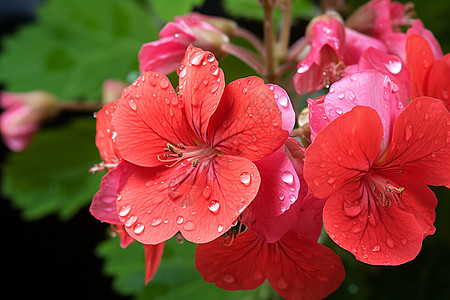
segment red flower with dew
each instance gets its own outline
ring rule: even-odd
[[[273,92],[260,78],[252,77],[237,80],[225,86],[223,73],[213,55],[209,52],[189,46],[178,72],[179,77],[178,96],[164,74],[150,72],[142,74],[134,83],[124,90],[113,116],[111,125],[117,150],[122,160],[115,169],[122,180],[116,199],[119,219],[133,238],[145,244],[159,244],[180,231],[187,240],[198,243],[211,241],[228,230],[257,194],[260,183],[259,171],[253,162],[264,158],[280,148],[288,137],[288,131],[282,129],[282,119]]]
[[[407,33],[408,37],[406,43],[406,61],[412,82],[411,100],[421,96],[428,96],[441,99],[444,103],[449,111],[450,109],[450,77],[446,75],[450,73],[450,53],[443,56],[438,43],[430,31],[424,29],[422,23],[418,20]]]
[[[267,243],[267,241],[256,236],[250,229],[236,236],[231,245],[224,246],[221,238],[208,243],[197,246],[196,255],[196,268],[202,275],[204,280],[208,282],[214,282],[217,287],[227,290],[249,290],[254,289],[260,285],[267,279],[274,290],[285,299],[321,299],[327,296],[339,287],[345,276],[345,272],[339,257],[331,250],[293,231],[289,231],[282,239],[274,243]]]
[[[306,152],[304,175],[309,186],[316,197],[327,198],[323,214],[324,227],[328,234],[338,245],[354,254],[357,259],[369,264],[398,265],[414,259],[420,250],[423,238],[434,233],[435,208],[437,204],[436,197],[426,185],[448,185],[450,181],[450,114],[439,100],[427,97],[420,97],[408,105],[397,117],[388,118],[388,112],[381,116],[379,111],[367,106],[356,106],[348,112],[335,119],[320,131]],[[383,103],[384,99],[376,94],[366,93],[366,97],[379,97],[379,102]],[[383,140],[390,131],[387,142],[383,147]],[[374,85],[373,90],[379,89]]]
[[[124,225],[120,220],[117,211],[116,201],[117,195],[123,186],[124,182],[130,174],[129,170],[126,166],[119,169],[115,169],[121,159],[116,147],[115,146],[115,136],[116,134],[111,125],[111,119],[117,107],[117,100],[107,104],[96,114],[96,144],[103,162],[92,169],[92,171],[96,171],[104,169],[109,169],[108,173],[104,176],[101,183],[101,187],[94,197],[90,207],[91,214],[96,218],[111,225],[111,229],[120,236],[120,247],[125,248],[135,240],[126,231]],[[160,243],[156,245],[144,245],[144,249],[146,265],[146,271],[145,282],[148,283],[153,277],[159,266],[163,252],[165,243]]]

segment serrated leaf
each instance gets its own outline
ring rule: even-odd
[[[180,245],[174,238],[166,242],[163,256],[159,268],[154,277],[147,286],[144,285],[145,271],[145,261],[143,245],[135,242],[125,249],[119,248],[118,238],[104,240],[97,248],[97,255],[104,259],[104,270],[106,274],[113,277],[113,284],[118,293],[125,295],[134,295],[134,300],[166,299],[173,300],[188,298],[213,300],[242,299],[269,299],[275,295],[270,286],[267,282],[256,289],[251,291],[227,291],[217,288],[214,284],[205,282],[195,267],[195,254],[196,244],[186,242]]]
[[[100,181],[103,174],[90,174],[89,169],[100,160],[94,141],[95,131],[95,118],[82,117],[70,122],[65,126],[54,128],[42,129],[27,149],[19,153],[10,153],[3,167],[3,174],[2,189],[5,196],[11,201],[13,206],[20,209],[24,220],[35,220],[51,214],[58,214],[63,220],[71,217],[83,207],[87,206],[100,186]]]
[[[36,23],[26,26],[15,35],[8,38],[4,43],[4,51],[0,61],[0,80],[4,82],[8,90],[18,92],[39,89],[48,91],[65,100],[80,99],[95,100],[101,98],[101,83],[108,78],[125,79],[130,70],[138,69],[137,54],[142,44],[156,38],[158,33],[159,29],[139,5],[134,1],[110,0],[79,0],[75,1],[55,0],[48,0],[38,10]]]

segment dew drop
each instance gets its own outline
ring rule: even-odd
[[[393,74],[398,74],[401,70],[402,69],[402,65],[401,61],[396,59],[394,60],[390,59],[387,63],[384,63],[384,64],[389,71],[390,72]]]
[[[227,275],[224,275],[223,279],[225,282],[230,284],[234,282],[235,280],[234,276],[230,274],[225,274]]]
[[[251,175],[249,173],[245,172],[244,172],[240,175],[240,179],[241,183],[242,183],[247,186],[250,185],[251,179]]]
[[[127,205],[128,206],[122,206],[119,212],[118,211],[119,216],[124,217],[129,214],[131,210],[131,206]]]
[[[154,218],[150,224],[152,226],[157,226],[161,224],[162,222],[162,218]]]
[[[137,219],[137,216],[130,216],[126,222],[123,224],[127,227],[129,227],[136,223]]]
[[[293,184],[294,180],[294,176],[293,175],[290,171],[285,171],[287,172],[282,173],[281,177],[282,181],[289,185]]]
[[[178,216],[176,220],[176,222],[179,226],[180,225],[183,223],[184,219],[182,216]]]
[[[387,247],[388,246],[390,248],[394,248],[395,244],[393,240],[389,238],[386,240]]]
[[[294,195],[290,195],[289,198],[290,202],[293,203],[297,200],[297,197]]]
[[[196,52],[192,58],[191,57],[190,63],[195,66],[197,66],[201,64],[204,54],[201,52],[197,52],[197,54]]]
[[[373,252],[379,252],[381,249],[380,245],[378,244],[376,244],[372,249]]]
[[[208,203],[208,208],[212,213],[217,214],[219,210],[220,206],[220,203],[216,200],[211,200],[209,204]]]
[[[183,229],[187,231],[192,231],[196,229],[194,228],[196,228],[194,223],[190,221],[188,221],[183,227]]]
[[[406,125],[405,132],[405,140],[408,141],[411,139],[412,135],[412,129],[411,125],[407,126]]]
[[[219,88],[219,85],[217,84],[215,84],[211,86],[211,90],[210,91],[211,93],[215,93]]]
[[[343,110],[340,108],[336,108],[336,110],[335,110],[338,115],[342,115],[343,114]]]
[[[169,83],[167,79],[166,78],[162,78],[160,82],[159,83],[161,88],[165,89],[169,87]]]
[[[211,63],[215,60],[215,59],[214,55],[210,54],[207,56],[207,61]]]
[[[309,70],[309,66],[305,64],[301,64],[301,66],[297,69],[297,73],[301,73],[300,74],[307,72]]]
[[[281,277],[280,277],[277,283],[278,287],[283,290],[288,288],[289,287],[289,283],[285,278]]]
[[[402,241],[401,241],[403,245],[406,245],[408,241],[407,239],[402,239]]]
[[[220,224],[219,223],[218,229],[218,233],[220,233],[224,230],[224,226]]]
[[[351,204],[346,201],[343,202],[344,208],[343,206],[344,214],[347,215],[349,217],[353,217],[358,216],[362,209],[362,206],[360,205]]]
[[[209,199],[211,195],[212,191],[212,189],[207,185],[206,185],[203,190],[203,197],[207,199]]]
[[[141,224],[142,223],[137,223],[134,227],[134,233],[138,235],[143,233],[144,229],[145,229],[145,225]]]
[[[135,111],[137,110],[137,106],[136,102],[132,99],[131,98],[128,102],[130,108]]]
[[[287,107],[288,105],[288,99],[285,95],[281,95],[283,96],[279,97],[278,101],[281,106],[283,107]]]
[[[329,177],[327,181],[330,185],[331,184],[337,179],[334,177]]]
[[[219,70],[217,66],[212,66],[210,70],[211,70],[211,74],[215,76],[218,75]]]
[[[337,94],[337,96],[341,101],[344,97],[344,93],[341,91],[340,90]]]

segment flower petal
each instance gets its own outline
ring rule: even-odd
[[[333,241],[343,248],[351,252],[360,261],[374,265],[399,265],[414,259],[421,249],[423,235],[421,227],[413,214],[404,211],[395,205],[383,206],[375,200],[369,187],[364,182],[358,181],[349,183],[329,198],[325,204],[323,217],[324,221],[324,228]]]
[[[404,106],[398,94],[399,88],[389,77],[375,70],[363,70],[363,71],[347,76],[330,87],[330,91],[327,95],[324,101],[325,112],[331,122],[344,113],[349,111],[357,105],[361,105],[370,107],[376,110],[383,125],[383,136],[381,149],[384,150],[389,142],[392,129],[395,120]]]
[[[179,76],[179,94],[184,103],[184,110],[186,114],[186,119],[197,136],[197,138],[207,142],[207,130],[210,118],[216,109],[222,96],[225,85],[224,75],[222,69],[218,67],[218,62],[211,52],[201,50],[190,45],[187,50],[180,67],[177,72]]]
[[[122,97],[117,103],[117,108],[112,119],[112,125],[117,133],[116,142],[119,153],[123,158],[137,165],[150,167],[163,165],[166,164],[157,158],[163,154],[168,142],[174,145],[182,144],[187,145],[192,145],[191,138],[192,134],[189,130],[181,108],[182,104],[166,76],[160,73],[147,72],[143,74],[131,85],[124,90]]]
[[[383,168],[393,168],[399,171],[407,170],[414,174],[423,182],[430,185],[446,185],[450,184],[450,142],[450,113],[440,100],[427,97],[420,97],[410,103],[399,116],[394,125],[391,145],[387,156],[383,164]]]
[[[319,198],[325,198],[329,196],[347,182],[356,179],[368,170],[377,157],[382,137],[382,125],[377,113],[373,108],[361,106],[356,106],[352,110],[337,118],[323,129],[316,137],[315,141],[307,148],[304,169],[304,177],[314,195]]]
[[[426,96],[434,97],[443,101],[448,111],[450,111],[450,76],[442,76],[442,74],[450,74],[450,54],[446,54],[443,58],[435,61],[432,65],[429,72],[427,84],[426,89]]]
[[[274,94],[269,87],[265,85],[262,79],[255,77],[249,77],[234,81],[227,85],[219,105],[216,111],[210,121],[209,136],[215,149],[224,153],[247,158],[253,161],[259,160],[271,154],[282,146],[288,137],[288,132],[282,129],[282,121],[281,114],[275,101]]]
[[[181,163],[169,168],[165,167],[153,168],[142,168],[136,167],[120,194],[120,199],[117,203],[120,220],[124,223],[127,231],[133,238],[145,244],[158,244],[172,237],[179,230],[187,240],[197,243],[203,243],[211,241],[227,231],[242,212],[251,202],[256,195],[260,184],[260,177],[257,168],[251,161],[242,158],[220,155],[208,164],[201,164],[196,167],[189,163]]]
[[[287,130],[285,131],[291,132],[294,127],[296,119],[294,110],[292,104],[286,91],[282,88],[276,85],[272,84],[266,84],[274,92],[274,96],[278,107],[282,115],[282,129]]]
[[[95,114],[96,118],[96,135],[95,142],[98,149],[101,157],[105,163],[117,163],[120,157],[118,152],[114,141],[117,133],[113,128],[111,122],[112,117],[114,114],[117,106],[118,100],[116,100],[103,106],[103,108]]]
[[[152,279],[158,268],[160,264],[161,258],[163,254],[165,243],[160,243],[156,245],[145,245],[144,243],[145,259],[145,268],[146,272],[145,277],[145,284],[149,284],[147,283]]]

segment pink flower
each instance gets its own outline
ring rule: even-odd
[[[209,243],[196,246],[196,268],[202,275],[205,281],[214,283],[217,287],[227,290],[247,290],[254,289],[260,285],[267,279],[274,290],[285,299],[321,299],[327,296],[339,287],[345,276],[344,269],[339,257],[331,250],[290,230],[280,241],[273,243],[268,243],[263,239],[257,237],[250,229],[236,237],[231,245],[224,246],[221,239],[217,239]]]
[[[184,56],[187,47],[192,44],[198,47],[212,51],[217,55],[222,55],[221,46],[225,43],[229,43],[229,36],[221,30],[231,31],[235,24],[234,22],[221,18],[208,17],[197,13],[193,13],[185,16],[177,17],[174,22],[170,22],[160,31],[159,35],[160,39],[143,45],[138,55],[141,73],[149,71],[160,72],[166,74],[170,73],[176,70]]]
[[[56,116],[59,112],[59,108],[54,97],[49,93],[42,91],[34,91],[25,93],[16,93],[2,92],[0,95],[0,105],[5,111],[1,114],[0,121],[0,128],[3,139],[7,147],[13,151],[18,152],[23,151],[28,145],[40,127],[42,123]]]
[[[145,244],[157,244],[165,241],[180,231],[187,240],[198,243],[211,241],[228,230],[246,207],[252,202],[258,191],[260,183],[260,174],[253,161],[261,160],[281,147],[287,138],[288,132],[282,128],[282,119],[273,92],[259,78],[251,77],[234,81],[225,87],[223,72],[212,54],[190,46],[178,70],[179,78],[178,96],[163,74],[150,72],[143,74],[123,92],[112,117],[110,132],[113,132],[116,149],[122,160],[113,171],[119,180],[119,189],[115,191],[119,219],[133,238]],[[106,193],[101,186],[99,193]]]
[[[449,150],[450,114],[439,100],[422,96],[402,110],[398,108],[393,85],[387,76],[380,74],[375,71],[363,71],[332,85],[334,91],[325,97],[323,108],[330,122],[317,133],[313,142],[307,149],[304,170],[305,179],[316,197],[328,199],[325,204],[323,217],[325,230],[334,241],[343,248],[352,252],[358,260],[371,264],[397,265],[412,260],[419,252],[424,238],[435,231],[433,224],[435,217],[436,197],[426,185],[448,185],[450,181],[450,154]]]

